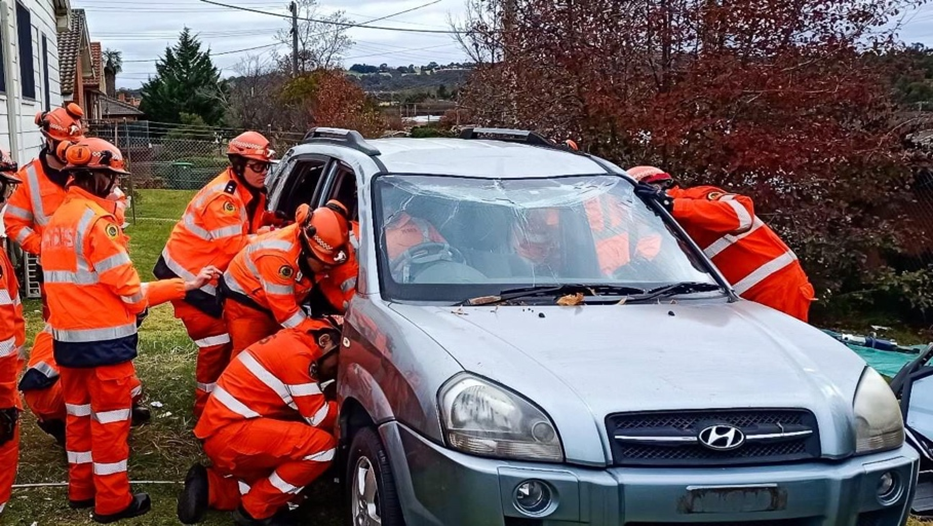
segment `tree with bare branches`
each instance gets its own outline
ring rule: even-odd
[[[318,0],[296,0],[298,12],[298,73],[306,73],[320,68],[331,69],[340,66],[345,52],[354,44],[345,26],[335,25],[353,23],[342,10],[326,14],[321,12]],[[292,28],[290,19],[285,19],[288,27],[277,32],[275,39],[292,49]],[[292,62],[291,51],[282,58],[282,64],[290,66]]]

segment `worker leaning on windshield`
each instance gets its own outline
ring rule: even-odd
[[[753,202],[749,197],[728,192],[712,186],[681,188],[671,175],[658,168],[646,166],[637,166],[626,171],[640,183],[635,190],[638,195],[656,200],[668,210],[719,269],[741,297],[769,306],[806,322],[810,305],[814,298],[814,290],[796,256],[777,234],[755,215]]]

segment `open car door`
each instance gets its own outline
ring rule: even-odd
[[[926,516],[933,516],[933,343],[913,362],[900,371],[891,383],[891,388],[900,400],[902,413],[904,417],[906,441],[918,451],[921,457],[920,472],[917,489],[912,506],[912,512],[917,515]]]

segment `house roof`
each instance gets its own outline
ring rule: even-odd
[[[81,9],[72,9],[71,26],[67,31],[60,32],[57,36],[59,53],[59,61],[61,84],[61,90],[62,94],[74,93],[74,83],[78,59],[82,49],[82,42],[88,41],[85,11]]]
[[[119,116],[141,116],[145,114],[132,105],[118,100],[105,95],[102,95],[99,100],[100,102],[101,116],[105,118]]]
[[[92,67],[90,72],[84,72],[83,85],[86,87],[97,89],[101,89],[101,82],[103,78],[103,74],[102,51],[100,42],[91,42],[90,47],[91,61]]]

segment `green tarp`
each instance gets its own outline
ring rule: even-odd
[[[864,359],[868,364],[879,373],[890,378],[892,378],[905,366],[917,358],[924,346],[917,346],[917,352],[912,354],[894,351],[883,351],[855,345],[851,344],[845,344],[851,349]]]

